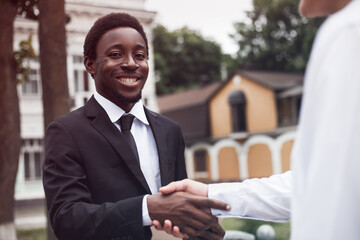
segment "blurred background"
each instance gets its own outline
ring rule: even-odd
[[[1,115],[9,118],[9,124],[1,125],[0,194],[3,200],[0,204],[0,225],[12,221],[17,231],[17,239],[47,239],[44,195],[41,179],[41,168],[43,157],[44,129],[54,118],[84,105],[94,92],[94,82],[83,66],[83,44],[85,36],[96,19],[111,12],[126,12],[136,17],[142,23],[150,44],[150,73],[143,92],[143,101],[148,108],[166,115],[180,124],[186,143],[186,164],[189,178],[205,182],[241,181],[248,178],[265,177],[289,170],[291,153],[301,106],[304,72],[316,31],[323,19],[308,20],[300,16],[297,9],[298,0],[225,0],[221,1],[191,0],[53,0],[51,6],[36,0],[1,0],[0,34],[1,43],[0,58],[5,68],[14,72],[10,75],[5,71],[0,71]],[[222,224],[226,230],[239,230],[252,234],[256,239],[256,231],[260,225],[269,224],[276,230],[272,239],[290,239],[290,223],[281,224],[239,219],[225,219]],[[169,239],[156,235],[153,239]]]

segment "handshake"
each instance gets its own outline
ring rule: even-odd
[[[219,224],[217,218],[211,214],[211,208],[229,211],[230,209],[230,205],[216,200],[208,199],[208,185],[187,179],[180,181],[171,183],[161,188],[159,194],[151,195],[147,197],[148,212],[153,224],[157,230],[162,230],[176,237],[188,239],[207,239],[212,240],[223,239],[225,232]]]

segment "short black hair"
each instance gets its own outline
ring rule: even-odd
[[[84,46],[83,45],[84,50],[83,54],[91,59],[96,60],[96,47],[99,41],[104,34],[108,31],[115,28],[122,27],[130,27],[136,30],[143,38],[145,42],[147,55],[149,56],[148,43],[147,38],[142,26],[138,20],[134,17],[126,13],[111,13],[102,17],[97,20],[89,31],[85,39]]]

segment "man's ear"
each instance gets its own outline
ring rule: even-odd
[[[89,71],[90,75],[94,76],[95,74],[95,61],[90,58],[87,56],[85,56],[84,61],[84,65],[88,73]]]

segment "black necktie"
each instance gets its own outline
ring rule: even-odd
[[[137,149],[136,144],[130,130],[133,122],[134,116],[130,114],[126,115],[123,115],[118,121],[118,122],[120,125],[122,133],[127,140],[136,157],[136,159],[139,163],[139,158]]]

